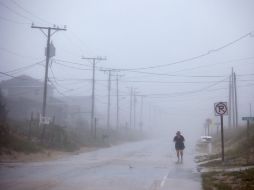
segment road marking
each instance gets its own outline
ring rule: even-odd
[[[167,179],[167,175],[166,174],[163,178],[163,179],[160,184],[160,188],[162,188],[164,185]]]

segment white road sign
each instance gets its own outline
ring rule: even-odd
[[[39,124],[42,125],[49,125],[51,120],[51,118],[49,117],[44,117],[40,115],[40,119]]]
[[[242,120],[248,120],[246,121],[250,120],[248,121],[254,121],[254,117],[242,117]]]
[[[227,102],[219,102],[214,104],[215,115],[218,116],[224,115],[228,115],[228,113]]]

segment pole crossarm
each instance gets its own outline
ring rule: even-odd
[[[91,60],[96,60],[100,61],[104,60],[104,61],[108,59],[106,57],[102,57],[98,56],[96,57],[82,57],[82,59]]]
[[[38,26],[32,25],[31,28],[43,29],[47,29],[48,31],[48,29],[55,30],[62,30],[66,31],[68,29],[66,27],[62,28],[58,27],[59,26],[55,27],[50,27]]]
[[[55,31],[51,33],[51,31],[49,35],[52,36],[58,31],[66,31],[67,29],[65,25],[64,28],[61,28],[57,26],[49,27],[39,26],[35,26],[33,23],[31,27],[31,28],[40,29],[41,32],[47,37],[48,37],[48,34],[47,34],[42,30]]]

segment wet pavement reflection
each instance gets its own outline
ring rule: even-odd
[[[196,190],[201,189],[200,175],[197,171],[194,161],[195,152],[191,147],[187,147],[185,151],[183,163],[177,163],[174,147],[167,139],[162,139],[158,140],[149,140],[121,145],[102,149],[92,152],[83,153],[69,157],[53,161],[44,162],[22,163],[9,163],[1,164],[0,175],[0,185],[1,189],[12,190],[32,190],[36,189],[51,190],[71,190],[75,189],[82,190],[130,190],[173,189],[194,189]]]

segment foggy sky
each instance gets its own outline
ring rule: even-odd
[[[223,46],[254,30],[254,2],[250,0],[190,0],[186,1],[178,0],[79,0],[72,1],[62,0],[18,0],[12,1],[0,0],[0,71],[5,72],[45,60],[44,51],[46,39],[40,30],[31,28],[31,22],[38,26],[51,26],[55,24],[61,27],[67,25],[67,31],[58,32],[51,38],[56,48],[56,59],[84,64],[84,66],[61,62],[59,62],[68,66],[53,63],[52,69],[58,82],[56,85],[59,90],[67,96],[72,95],[87,96],[91,95],[91,70],[82,70],[66,67],[70,66],[78,68],[90,69],[90,62],[80,58],[84,56],[106,56],[108,60],[99,62],[96,66],[118,69],[129,69],[167,64],[203,54],[209,51]],[[144,95],[145,124],[149,124],[148,109],[152,115],[156,115],[157,124],[152,124],[154,129],[166,129],[166,133],[174,133],[177,128],[185,133],[196,132],[199,136],[206,118],[214,118],[213,103],[220,101],[228,101],[228,79],[232,66],[237,75],[239,103],[239,117],[249,115],[249,104],[254,105],[254,35],[241,40],[225,48],[196,60],[153,69],[137,70],[144,72],[170,74],[178,76],[162,76],[125,71],[118,73],[122,76],[120,80],[120,99],[121,121],[122,125],[128,120],[130,87],[136,88],[138,94]],[[96,75],[97,80],[96,87],[96,112],[106,116],[107,74],[97,70]],[[9,73],[15,76],[25,74],[43,80],[44,72],[43,64],[15,73]],[[112,77],[112,125],[115,125],[115,77]],[[200,90],[204,88],[208,89],[189,94],[185,92]],[[140,109],[140,97],[137,103],[137,114]],[[1,76],[1,80],[10,79],[5,76]],[[86,80],[69,80],[71,79],[88,79]],[[48,77],[53,77],[50,71]],[[207,77],[193,77],[195,76],[209,76]],[[56,97],[62,95],[55,93]],[[145,83],[141,81],[151,81]]]

